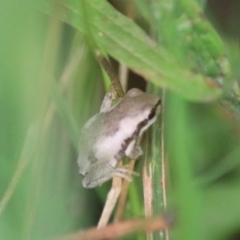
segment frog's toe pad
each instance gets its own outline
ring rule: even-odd
[[[133,180],[132,179],[131,176],[139,176],[139,173],[135,172],[123,167],[119,168],[117,168],[114,173],[115,176],[118,176],[123,178],[129,181]]]

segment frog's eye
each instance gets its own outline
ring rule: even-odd
[[[153,117],[154,118],[156,112],[155,109],[152,109],[148,116],[148,118],[150,121]]]
[[[161,104],[161,100],[159,99],[157,103],[153,109],[151,111],[148,116],[149,121],[150,120],[154,118],[156,114],[157,109]]]

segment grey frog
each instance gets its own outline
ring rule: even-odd
[[[108,94],[105,97],[105,101],[109,107],[105,108],[103,107],[100,112],[89,119],[84,126],[81,132],[79,144],[79,152],[78,163],[80,175],[81,174],[85,176],[82,183],[85,188],[93,188],[109,180],[115,176],[119,176],[130,181],[130,177],[131,173],[125,167],[117,167],[118,161],[122,159],[125,156],[132,158],[142,154],[141,147],[137,148],[135,145],[137,140],[142,134],[156,119],[160,111],[161,101],[157,95],[142,92],[140,89],[132,88],[115,106],[110,106]]]

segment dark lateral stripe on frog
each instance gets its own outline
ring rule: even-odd
[[[147,119],[144,120],[140,122],[137,126],[137,127],[132,136],[124,140],[124,142],[121,147],[122,147],[118,154],[115,157],[115,159],[119,160],[125,155],[125,151],[130,143],[138,137],[142,128],[148,124],[148,121],[152,119],[156,114],[156,110],[159,105],[161,105],[161,100],[160,98],[154,107],[149,114]]]
[[[149,121],[150,120],[156,115],[156,110],[159,105],[161,105],[161,100],[160,98],[154,107],[151,111],[148,117]]]
[[[144,120],[138,124],[136,129],[134,133],[133,134],[132,139],[134,139],[139,136],[141,129],[147,125],[149,120],[151,120],[156,114],[157,107],[161,104],[161,101],[160,98],[154,107],[149,114],[147,119]]]

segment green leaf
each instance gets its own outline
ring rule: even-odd
[[[92,35],[101,51],[105,52],[134,71],[153,83],[158,86],[169,89],[179,94],[186,99],[197,101],[208,101],[219,97],[222,92],[221,88],[214,83],[210,78],[195,72],[191,72],[185,65],[176,61],[174,57],[162,47],[159,46],[148,36],[131,20],[121,14],[105,1],[99,0],[86,1],[87,5],[88,20],[90,25],[90,29],[86,28],[82,11],[77,1],[67,1],[65,8],[66,10],[62,19],[82,32]],[[44,10],[47,10],[45,5]]]

